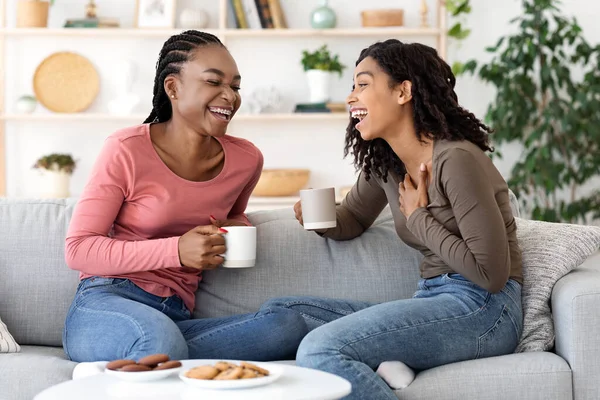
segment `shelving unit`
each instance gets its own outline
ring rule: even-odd
[[[0,196],[6,195],[6,124],[32,122],[48,123],[77,122],[83,123],[107,121],[139,122],[145,119],[147,115],[115,115],[99,113],[58,114],[54,113],[16,114],[7,114],[5,110],[5,45],[7,40],[30,37],[55,37],[57,41],[63,37],[88,39],[92,37],[96,39],[115,40],[126,38],[155,38],[163,40],[175,34],[180,33],[183,29],[82,28],[17,28],[7,27],[7,0],[0,0]],[[219,0],[219,9],[218,28],[205,30],[216,35],[225,43],[230,39],[259,38],[264,39],[275,38],[330,38],[373,37],[382,36],[399,38],[408,37],[435,38],[439,55],[446,59],[447,27],[446,14],[443,0],[436,0],[437,10],[437,26],[424,28],[391,27],[387,28],[348,28],[317,30],[309,29],[228,29],[227,22],[228,0]],[[280,121],[287,122],[304,122],[345,121],[349,116],[345,113],[318,113],[316,114],[238,114],[231,123]]]

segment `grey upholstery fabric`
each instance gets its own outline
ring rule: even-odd
[[[76,363],[67,360],[62,349],[58,348],[37,346],[22,346],[20,353],[0,354],[0,400],[31,400],[39,392],[49,387],[71,379],[73,369]]]
[[[523,399],[532,400],[572,400],[571,381],[571,372],[568,364],[561,358],[554,354],[546,352],[538,353],[524,353],[463,362],[446,365],[419,373],[414,381],[406,388],[396,391],[398,398],[402,400],[491,400]]]
[[[554,331],[550,306],[550,297],[555,283],[562,277],[581,264],[600,247],[600,227],[552,223],[528,220],[517,218],[517,238],[522,251],[524,283],[522,293],[522,300],[524,316],[522,337],[516,351],[543,351],[551,349],[554,344]]]
[[[579,267],[558,281],[555,286],[552,295],[552,307],[556,338],[555,343],[556,353],[568,362],[573,372],[573,389],[576,400],[595,400],[600,399],[600,334],[600,277],[600,250],[590,257]]]
[[[21,345],[41,345],[62,346],[61,336],[65,317],[75,292],[78,280],[78,273],[69,269],[64,260],[64,241],[73,202],[61,200],[27,200],[1,199],[0,204],[0,258],[0,316],[9,328],[15,339]]]
[[[195,317],[211,317],[219,315],[250,312],[257,309],[267,298],[286,295],[311,295],[338,298],[349,298],[378,302],[411,297],[415,290],[418,277],[418,266],[421,256],[418,252],[401,242],[395,232],[389,209],[385,210],[372,228],[355,240],[339,242],[322,238],[313,232],[305,231],[295,219],[291,208],[274,211],[252,213],[249,217],[252,223],[257,226],[258,242],[256,267],[246,269],[220,269],[206,272],[196,299]]]

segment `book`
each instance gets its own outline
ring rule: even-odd
[[[279,0],[269,0],[269,6],[273,20],[274,28],[279,29],[287,29],[287,23]]]
[[[106,18],[84,18],[80,19],[68,19],[65,21],[64,28],[119,28],[120,24],[118,19]]]
[[[245,15],[244,6],[243,0],[229,0],[232,2],[235,13],[237,24],[238,27],[242,29],[247,29],[248,27],[248,22]]]
[[[249,29],[262,29],[262,26],[258,9],[255,0],[242,0],[243,9],[245,14]]]
[[[236,15],[233,0],[229,0],[228,2],[227,13],[227,28],[233,28],[235,29],[240,28]]]
[[[266,29],[270,29],[274,28],[273,20],[271,14],[269,6],[269,0],[255,0],[261,23],[262,28]]]
[[[331,110],[328,108],[326,103],[300,103],[296,105],[294,112],[297,113],[331,113]]]

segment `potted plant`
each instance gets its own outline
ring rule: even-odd
[[[40,28],[47,27],[49,8],[53,1],[31,0],[19,0],[17,4],[17,27],[35,27]]]
[[[339,62],[338,55],[332,56],[325,44],[312,53],[305,49],[302,53],[302,61],[303,68],[306,74],[310,92],[310,103],[323,103],[330,100],[330,88],[331,78],[335,72],[341,77],[343,69],[347,67]]]
[[[70,187],[70,178],[76,166],[76,162],[70,154],[65,154],[53,153],[42,157],[37,160],[33,167],[39,170],[41,175],[40,184],[41,197],[54,198],[64,198],[70,196],[69,185]]]
[[[600,63],[600,46],[588,42],[575,18],[566,16],[559,8],[558,0],[522,0],[524,13],[511,20],[514,27],[494,44],[486,49],[491,56],[489,62],[483,63],[472,60],[464,65],[465,71],[474,72],[485,82],[495,86],[496,94],[487,111],[486,120],[496,132],[492,136],[494,144],[516,143],[521,153],[511,172],[508,184],[520,199],[525,213],[535,219],[574,223],[589,223],[595,218],[600,218],[600,191],[594,182],[600,175]]]

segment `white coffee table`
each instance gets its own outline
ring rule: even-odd
[[[278,363],[283,369],[283,375],[273,383],[264,386],[247,389],[227,390],[209,390],[192,387],[183,382],[176,374],[158,381],[141,383],[126,382],[103,373],[62,383],[47,389],[37,395],[33,400],[84,400],[117,399],[140,400],[213,400],[230,400],[234,399],[255,400],[268,400],[272,399],[291,400],[334,400],[339,399],[351,393],[351,384],[347,380],[332,374],[316,370]],[[182,362],[184,370],[204,363],[210,360],[186,360]]]

